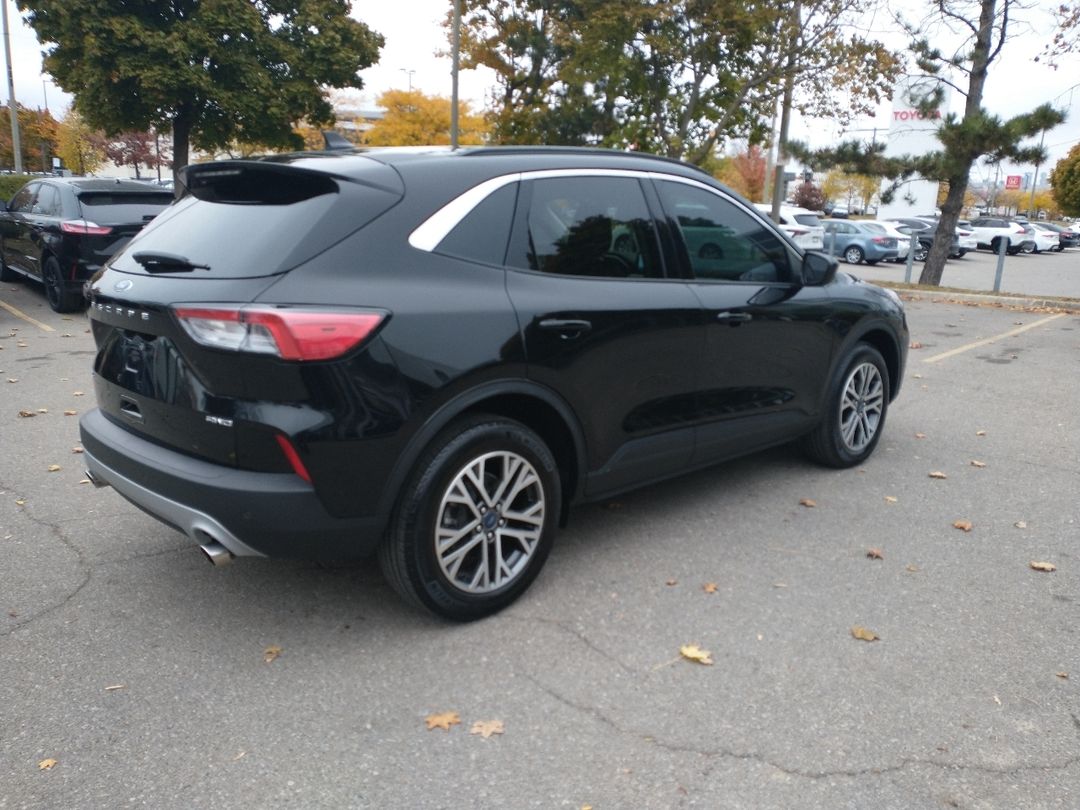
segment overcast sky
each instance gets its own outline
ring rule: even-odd
[[[1058,0],[1037,0],[1033,8],[1022,13],[1026,23],[1014,27],[1015,34],[991,68],[983,104],[992,112],[1004,116],[1019,114],[1046,100],[1069,109],[1069,121],[1047,134],[1046,144],[1051,154],[1050,166],[1080,139],[1080,54],[1074,55],[1056,71],[1033,61],[1052,34],[1051,10],[1058,5]],[[361,73],[365,87],[355,95],[373,105],[378,95],[388,89],[413,87],[431,95],[451,95],[450,59],[435,57],[436,51],[449,49],[442,22],[452,6],[451,0],[353,0],[353,15],[384,35],[386,41],[378,65]],[[18,102],[35,108],[47,104],[54,115],[61,116],[71,101],[41,72],[40,47],[32,31],[20,19],[11,0],[0,0],[8,3],[11,22],[12,61]],[[462,71],[460,97],[472,102],[475,109],[482,107],[493,81],[489,71]],[[843,135],[830,121],[797,122],[791,136],[824,146]],[[868,32],[896,48],[907,42],[884,13],[868,22]],[[853,129],[887,129],[891,109],[886,103],[875,117],[853,124]],[[963,97],[954,93],[952,103],[956,111],[962,109]],[[871,137],[871,132],[855,132],[845,137]],[[907,0],[913,10],[925,7]]]

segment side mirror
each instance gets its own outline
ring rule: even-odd
[[[815,251],[807,251],[804,256],[802,264],[802,278],[805,286],[823,286],[831,282],[834,278],[838,269],[838,261],[834,258],[823,253]]]

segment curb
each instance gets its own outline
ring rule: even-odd
[[[991,293],[965,293],[946,291],[911,290],[906,288],[897,288],[886,282],[871,282],[893,290],[905,301],[931,300],[946,303],[961,303],[1005,308],[1049,310],[1074,314],[1080,314],[1080,300],[998,295]]]

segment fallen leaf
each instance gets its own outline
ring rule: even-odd
[[[926,434],[924,433],[918,432],[914,434],[916,439],[924,439],[926,438]]]
[[[109,692],[124,689],[126,688],[126,685],[120,684],[105,686],[105,691]]]
[[[60,465],[54,464],[48,466],[48,468],[47,468],[49,472],[54,472],[59,471],[62,469]]]
[[[47,414],[49,409],[45,408],[37,408],[37,413],[43,414]]]
[[[977,430],[975,435],[978,436],[983,437],[981,436],[986,436],[986,431],[984,430]]]
[[[49,770],[59,763],[55,758],[48,758],[38,762],[39,770]]]
[[[15,501],[16,505],[21,506],[25,504],[27,502],[23,499],[18,499]]]
[[[1069,678],[1069,674],[1065,671],[1061,671],[1054,674],[1058,677],[1058,678],[1067,680]]]
[[[873,631],[861,626],[856,625],[851,628],[851,635],[856,639],[870,642],[878,640],[880,637]]]
[[[267,664],[273,661],[282,653],[282,647],[276,645],[272,645],[265,648],[264,653],[264,660]]]
[[[689,644],[680,647],[680,655],[684,658],[705,665],[713,665],[710,652],[702,649],[696,644]]]
[[[1017,521],[1014,525],[1016,528],[1021,529],[1026,529],[1028,524],[1024,521]]]
[[[977,468],[984,468],[988,465],[984,462],[976,460],[971,460],[970,465]]]
[[[233,757],[232,761],[238,761],[244,757],[246,756],[246,751],[241,751],[234,757]]]
[[[503,722],[499,720],[491,720],[487,721],[475,721],[470,730],[470,734],[480,734],[486,739],[490,737],[494,734],[504,734],[504,729]]]
[[[84,453],[84,448],[80,447],[73,447],[72,449],[72,453],[75,454],[80,454]]]
[[[80,397],[84,395],[84,391],[74,391],[72,396]]]
[[[798,504],[808,508],[813,508],[817,506],[816,502],[811,499],[801,499]]]
[[[999,706],[1003,705],[998,695],[994,695],[993,698],[994,702]]]
[[[943,472],[939,471],[932,471],[927,476],[933,479],[947,479],[947,475]]]
[[[77,483],[82,484],[89,484],[93,482],[88,478],[83,478]]]
[[[64,411],[64,415],[67,416],[72,416],[77,415],[77,411],[75,410],[70,410],[70,409]]]
[[[1056,565],[1052,563],[1048,562],[1030,561],[1029,566],[1034,570],[1044,572],[1052,572],[1056,570]]]
[[[665,585],[669,586],[673,586],[677,585],[678,581],[675,579],[670,579],[666,580]]]
[[[884,501],[890,504],[894,504],[898,502],[898,498],[894,496],[885,496]]]
[[[909,344],[909,349],[919,349],[923,348],[923,343],[916,341],[914,341]]]
[[[920,569],[914,565],[908,565],[904,568],[907,572],[914,573],[919,572]]]
[[[703,585],[703,589],[705,593],[710,594],[716,593],[718,589],[718,584],[714,582],[710,582]]]
[[[922,379],[923,377],[923,375],[919,374],[913,374],[913,378],[916,379]]]
[[[874,548],[870,548],[866,553],[866,557],[870,559],[877,560],[883,560],[883,553],[880,549]]]
[[[461,723],[459,713],[455,711],[450,711],[441,713],[428,715],[425,719],[427,726],[427,730],[432,730],[436,728],[441,728],[449,732],[451,725],[457,725]]]
[[[788,587],[787,583],[781,582],[777,582],[773,583],[773,588],[786,588]]]
[[[7,381],[9,383],[15,383],[19,382],[17,378],[8,378]]]
[[[32,411],[24,410],[20,410],[18,415],[22,418],[32,418],[37,415]]]
[[[964,520],[957,520],[952,524],[955,529],[961,530],[965,532],[971,532],[973,527],[972,521]]]

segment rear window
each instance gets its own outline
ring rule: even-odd
[[[182,257],[192,264],[209,267],[198,271],[198,277],[237,278],[267,276],[285,272],[321,253],[360,228],[399,201],[401,194],[391,190],[282,166],[243,165],[236,168],[202,164],[189,178],[191,192],[152,221],[113,262],[113,267],[126,272],[146,272],[133,258],[134,253],[165,254]]]
[[[141,223],[149,217],[154,217],[172,203],[174,197],[170,192],[158,193],[81,193],[78,198],[85,218],[100,224],[112,224]]]
[[[868,231],[875,233],[887,233],[886,229],[882,226],[875,223],[870,223],[866,222],[868,223],[863,223],[863,227]]]
[[[814,228],[818,228],[822,227],[821,220],[814,214],[794,214],[794,220],[798,223],[804,226]]]

